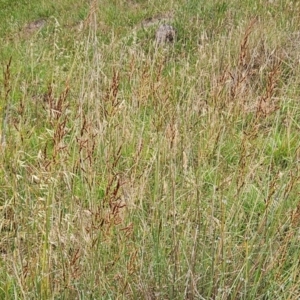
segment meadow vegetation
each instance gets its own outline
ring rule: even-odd
[[[299,171],[300,77],[300,1],[232,0],[226,1],[172,0],[98,0],[16,1],[0,0],[1,69],[0,108],[0,299],[298,299],[300,294],[300,232]],[[157,47],[154,42],[155,30],[164,21],[176,28],[176,41]]]

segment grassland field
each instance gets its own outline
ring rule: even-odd
[[[300,298],[300,171],[299,167],[300,153],[300,2],[276,0],[164,0],[93,0],[89,1],[69,0],[0,0],[0,299],[189,299],[222,300],[228,299],[263,300],[284,299],[295,300]],[[156,30],[162,24],[170,24],[176,31],[175,41],[158,45],[155,41]]]

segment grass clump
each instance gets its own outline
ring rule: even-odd
[[[299,295],[299,195],[298,86],[298,5],[291,6],[280,2],[218,1],[210,3],[195,1],[181,2],[110,1],[85,3],[62,1],[40,4],[31,0],[30,10],[11,7],[12,18],[5,14],[0,28],[3,50],[0,55],[2,67],[0,109],[1,120],[0,173],[0,298],[43,299],[297,299]],[[177,29],[174,43],[157,47],[154,40],[155,32],[160,23],[169,23]]]

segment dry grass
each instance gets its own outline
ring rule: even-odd
[[[2,115],[0,170],[0,298],[47,299],[297,299],[299,295],[299,159],[298,56],[296,52],[298,40],[294,38],[299,6],[281,5],[281,14],[274,19],[272,15],[281,4],[258,4],[256,9],[246,1],[218,2],[201,6],[194,1],[183,7],[181,2],[152,5],[139,2],[106,3],[105,9],[100,10],[98,1],[91,1],[81,22],[50,17],[43,27],[29,35],[13,34],[13,41],[21,50],[13,52],[12,58],[1,56],[3,70],[0,106]],[[172,10],[172,22],[178,33],[175,43],[155,48],[155,26],[138,26],[145,21],[158,15],[169,15]]]

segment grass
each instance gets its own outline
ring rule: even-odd
[[[218,1],[205,2],[199,1],[87,1],[59,1],[1,2],[1,44],[0,61],[2,65],[0,107],[1,122],[0,189],[0,299],[297,299],[299,295],[299,227],[300,223],[299,184],[299,53],[299,5],[297,1]],[[177,29],[176,43],[157,48],[154,44],[155,31],[160,21],[166,19]],[[38,29],[29,25],[38,20],[44,20],[46,24]]]

